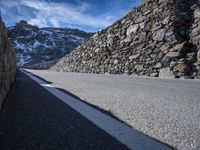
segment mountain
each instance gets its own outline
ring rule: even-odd
[[[92,34],[93,33],[87,33],[83,31],[77,29],[59,28],[39,28],[35,26],[28,24],[26,21],[22,20],[20,22],[16,23],[16,25],[8,28],[8,34],[13,46],[14,47],[16,51],[17,65],[20,66],[25,66],[32,65],[49,61],[56,60],[64,56],[70,52],[76,47],[88,39]]]

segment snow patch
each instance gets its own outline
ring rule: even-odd
[[[82,42],[84,39],[85,38],[74,35],[71,34],[69,35],[70,41],[75,42]]]
[[[54,33],[52,31],[46,30],[45,29],[41,29],[40,32],[42,32],[44,34],[52,35]]]
[[[35,40],[34,45],[33,43],[33,48],[36,48],[41,45],[40,41],[39,43],[38,40]]]
[[[21,43],[18,43],[16,39],[14,42],[16,44],[15,47],[15,48],[19,49],[23,49],[24,50],[25,49],[25,45]]]
[[[16,56],[17,60],[17,66],[22,66],[27,63],[29,62],[31,57],[30,56],[18,55]]]

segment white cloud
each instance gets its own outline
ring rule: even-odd
[[[0,4],[2,12],[6,17],[5,21],[13,25],[17,21],[23,19],[27,20],[31,24],[36,25],[40,27],[45,27],[49,26],[58,27],[75,27],[80,29],[84,29],[93,31],[95,30],[104,28],[110,25],[125,13],[128,10],[124,10],[121,8],[121,3],[125,0],[119,0],[118,3],[114,0],[112,1],[108,1],[109,5],[105,10],[99,11],[98,10],[99,14],[93,14],[92,10],[96,8],[90,4],[86,3],[81,0],[75,0],[77,5],[67,2],[57,2],[49,0],[12,0],[6,1],[8,0],[0,0]]]
[[[62,26],[60,25],[63,24],[74,24],[83,26],[100,27],[105,27],[109,25],[113,22],[112,18],[104,18],[92,16],[88,15],[90,14],[85,13],[86,9],[89,9],[89,4],[84,3],[80,3],[80,5],[73,5],[66,3],[62,3],[48,2],[36,0],[32,1],[28,0],[24,0],[22,1],[23,5],[30,7],[36,10],[35,14],[35,18],[28,20],[29,23],[41,26],[42,27],[50,25],[56,27]]]

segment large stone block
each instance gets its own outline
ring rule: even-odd
[[[175,78],[175,76],[172,71],[171,71],[169,67],[164,68],[160,69],[159,73],[159,77],[162,78]]]
[[[197,54],[197,60],[199,63],[200,65],[200,49]]]
[[[139,24],[136,24],[131,26],[127,29],[127,33],[125,34],[130,35],[132,33],[136,33],[139,27]]]

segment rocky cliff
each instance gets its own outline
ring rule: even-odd
[[[15,48],[17,61],[17,65],[20,66],[27,66],[45,62],[55,60],[64,56],[76,47],[82,43],[86,40],[92,35],[91,33],[87,33],[83,31],[75,29],[61,28],[39,28],[35,26],[28,24],[26,21],[22,20],[20,22],[16,23],[16,25],[12,27],[8,28],[8,34],[14,48]]]
[[[200,53],[199,44],[199,17],[200,19],[199,10],[199,0],[145,0],[141,7],[135,8],[124,17],[105,29],[97,33],[89,40],[77,48],[69,55],[67,55],[51,68],[51,70],[62,71],[70,71],[94,73],[124,74],[133,74],[157,77],[180,78],[199,78],[199,57]]]
[[[15,53],[8,39],[7,32],[7,30],[3,22],[0,17],[0,107],[1,107],[3,100],[7,94],[11,85],[13,82],[15,77],[16,69],[16,64]]]

